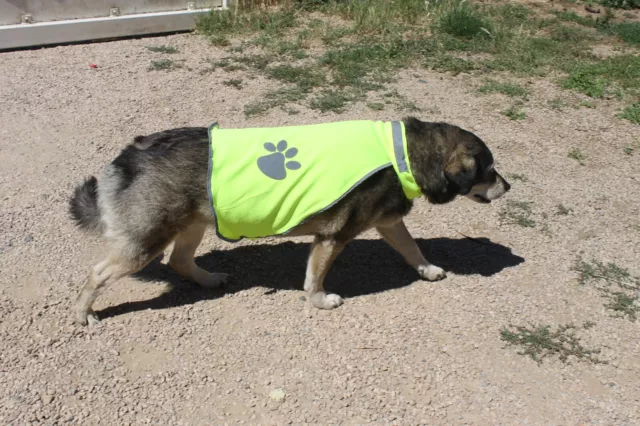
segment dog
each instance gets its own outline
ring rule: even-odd
[[[184,127],[136,137],[114,160],[103,169],[98,179],[92,176],[76,187],[69,204],[70,215],[78,227],[90,233],[103,236],[107,243],[104,258],[94,266],[75,303],[75,320],[82,325],[93,324],[99,321],[92,307],[100,291],[117,280],[138,271],[163,252],[170,243],[174,243],[168,264],[181,276],[207,288],[216,288],[228,279],[228,274],[205,271],[195,264],[194,255],[208,226],[215,225],[216,219],[209,195],[209,170],[210,148],[208,128]],[[397,174],[393,167],[386,167],[370,175],[334,204],[290,230],[288,236],[313,236],[304,283],[311,304],[320,309],[334,309],[344,302],[339,295],[325,292],[323,282],[332,263],[347,244],[365,230],[374,228],[390,246],[397,250],[422,279],[430,281],[446,278],[446,271],[426,260],[402,220],[410,212],[413,203],[404,193]],[[473,133],[451,124],[440,122],[424,122],[415,117],[406,117],[401,121],[404,125],[407,153],[411,161],[413,177],[423,196],[433,205],[449,203],[460,195],[477,202],[488,204],[504,195],[511,187],[495,168],[493,155],[485,143]]]

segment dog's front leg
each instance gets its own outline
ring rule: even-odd
[[[333,309],[341,305],[343,301],[339,295],[331,293],[326,294],[323,285],[324,279],[334,260],[344,247],[344,243],[340,243],[333,239],[320,237],[316,236],[312,244],[310,256],[308,261],[304,288],[309,294],[310,300],[313,305],[320,309]]]
[[[411,236],[403,221],[401,220],[394,224],[389,226],[382,226],[376,227],[377,230],[388,244],[398,251],[411,266],[414,267],[422,278],[429,281],[435,281],[440,280],[446,277],[445,271],[440,267],[430,264],[425,258],[421,252],[415,241]]]

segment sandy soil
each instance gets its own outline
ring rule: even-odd
[[[631,425],[640,423],[640,323],[616,318],[603,308],[603,296],[591,286],[578,286],[572,266],[578,255],[622,266],[640,274],[640,152],[627,156],[622,149],[639,141],[639,127],[613,117],[621,105],[615,100],[596,102],[596,109],[566,107],[562,112],[551,109],[547,101],[557,96],[578,105],[579,98],[544,81],[527,82],[535,94],[524,107],[528,118],[517,123],[500,114],[513,101],[501,95],[477,95],[478,80],[462,74],[454,78],[418,69],[403,72],[394,87],[422,108],[421,119],[449,121],[474,131],[491,146],[501,172],[525,175],[527,181],[512,180],[513,190],[502,200],[488,206],[461,200],[437,209],[420,200],[406,223],[432,261],[450,272],[446,281],[422,283],[402,259],[371,232],[354,242],[335,264],[326,285],[348,299],[341,308],[327,313],[310,308],[302,290],[308,239],[270,240],[234,245],[219,242],[210,231],[199,251],[198,263],[209,269],[233,273],[236,281],[222,291],[206,291],[179,279],[161,260],[108,289],[94,306],[103,322],[89,328],[73,325],[70,307],[90,267],[102,252],[101,242],[77,231],[67,217],[67,200],[75,183],[110,161],[133,136],[176,126],[206,126],[216,119],[223,126],[249,126],[320,122],[341,118],[396,119],[406,114],[398,110],[373,111],[359,104],[339,116],[304,109],[294,117],[279,109],[247,121],[242,112],[243,105],[259,99],[272,83],[262,78],[246,79],[242,91],[221,83],[233,76],[225,72],[203,73],[206,58],[221,58],[227,54],[192,35],[122,41],[0,54],[0,348],[0,424],[9,424],[343,424],[440,424]],[[597,325],[580,333],[585,345],[601,348],[606,365],[548,359],[541,366],[500,341],[500,329],[509,324],[581,324],[588,320]],[[536,228],[500,224],[499,213],[509,200],[532,202]],[[169,72],[148,72],[149,60],[165,57],[144,48],[162,43],[178,47],[184,68]],[[583,166],[566,155],[575,146],[588,155]],[[555,215],[559,203],[573,210],[568,216]]]

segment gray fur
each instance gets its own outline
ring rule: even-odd
[[[69,211],[72,218],[81,229],[91,232],[100,233],[104,232],[104,223],[102,222],[100,213],[97,202],[97,180],[93,175],[82,184],[76,187],[72,198],[69,205]]]
[[[209,143],[207,128],[180,128],[137,137],[101,173],[98,180],[92,177],[76,189],[70,203],[70,212],[80,228],[103,235],[108,243],[109,251],[104,261],[95,266],[78,299],[76,310],[77,320],[83,324],[97,320],[91,306],[100,288],[143,267],[174,240],[178,239],[170,263],[180,273],[204,286],[211,287],[223,281],[223,274],[210,274],[194,265],[193,255],[206,226],[214,225],[214,219],[207,192]],[[399,250],[423,278],[432,280],[444,278],[444,272],[424,259],[404,228],[401,219],[411,211],[412,203],[405,196],[393,168],[389,167],[372,175],[333,206],[293,229],[288,235],[315,235],[304,287],[312,293],[310,299],[316,307],[330,309],[342,303],[340,296],[323,293],[322,280],[331,263],[345,245],[366,229],[376,227],[387,241]],[[466,195],[478,202],[489,202],[507,192],[510,185],[492,168],[493,157],[483,141],[468,131],[446,123],[427,123],[411,117],[404,120],[410,161],[414,177],[430,203],[439,204],[450,202],[458,195]]]

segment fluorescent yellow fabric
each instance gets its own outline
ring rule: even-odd
[[[209,194],[216,219],[217,232],[220,237],[230,241],[284,234],[310,217],[332,206],[365,179],[381,169],[394,166],[408,198],[419,197],[421,193],[411,174],[403,123],[375,121],[346,121],[331,123],[270,128],[220,129],[215,122],[209,129],[210,147]]]

